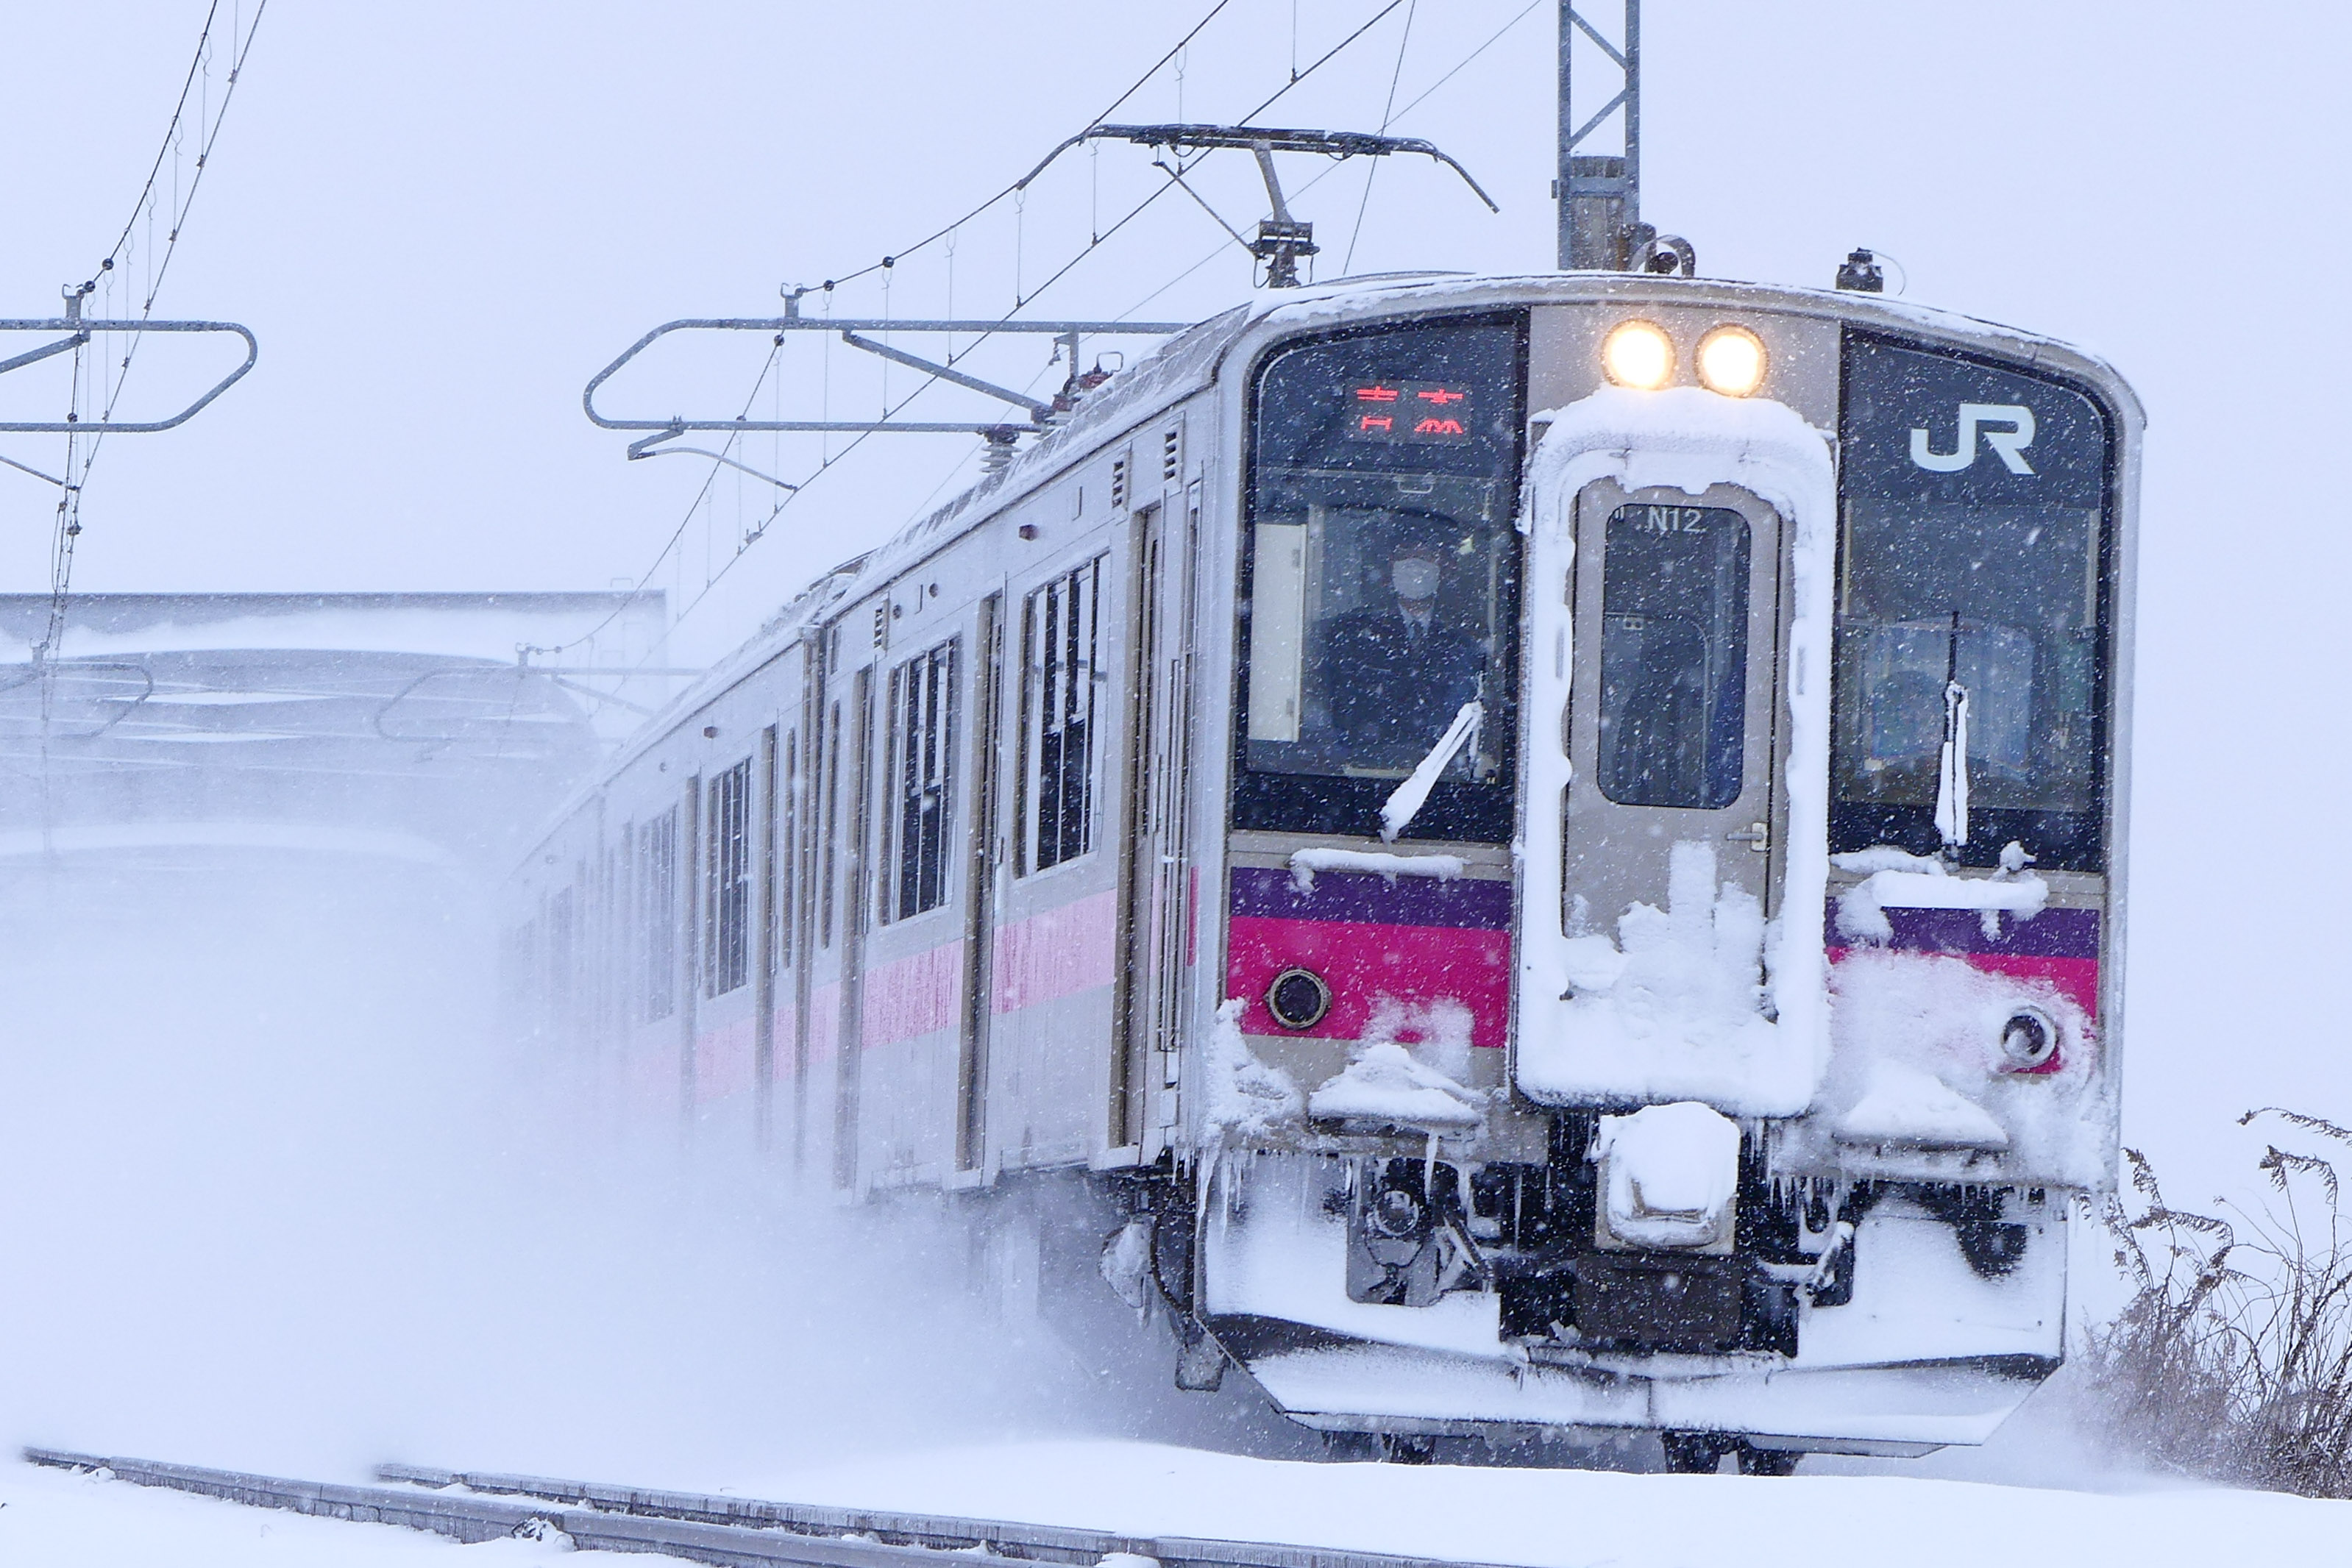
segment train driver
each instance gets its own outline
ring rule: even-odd
[[[1465,703],[1478,695],[1486,664],[1485,647],[1475,638],[1445,623],[1439,612],[1445,552],[1428,536],[1403,535],[1391,544],[1384,601],[1331,616],[1321,623],[1321,683],[1331,720],[1351,767],[1378,769],[1411,769],[1434,747]]]

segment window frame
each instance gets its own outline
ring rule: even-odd
[[[2090,712],[2094,727],[2089,763],[2091,798],[2085,810],[2070,812],[1971,805],[1969,842],[1956,847],[1958,864],[1970,869],[1997,867],[2005,844],[2018,841],[2034,852],[2038,870],[2108,873],[2117,834],[2113,820],[2116,668],[2118,633],[2116,595],[2123,502],[2124,418],[2110,398],[2090,381],[1997,355],[1930,340],[1846,325],[1841,334],[1838,422],[1840,450],[1832,591],[1838,596],[1832,616],[1828,846],[1833,854],[1887,845],[1930,856],[1944,851],[1931,803],[1846,800],[1840,796],[1836,763],[1846,702],[1843,601],[1850,570],[1847,463],[1857,349],[1868,345],[1940,358],[2047,385],[2084,398],[2098,418],[2105,448],[2099,474],[2097,579]]]
[[[677,1008],[678,806],[673,804],[656,814],[631,824],[634,849],[632,871],[633,988],[631,1016],[636,1026],[651,1026],[674,1017]]]
[[[1497,644],[1491,667],[1495,707],[1487,725],[1502,737],[1495,777],[1486,783],[1441,778],[1400,839],[1507,845],[1517,837],[1518,760],[1528,738],[1520,734],[1521,661],[1526,603],[1525,540],[1515,525],[1525,490],[1531,311],[1518,308],[1379,319],[1334,330],[1303,333],[1268,343],[1254,360],[1244,386],[1243,495],[1236,535],[1230,819],[1234,830],[1370,838],[1379,832],[1380,807],[1396,787],[1396,779],[1254,770],[1248,765],[1248,707],[1256,525],[1260,519],[1260,413],[1267,374],[1278,358],[1311,346],[1447,328],[1507,327],[1513,333],[1509,460],[1500,476],[1501,587],[1511,601],[1497,621]]]
[[[1016,749],[1019,786],[1015,793],[1015,875],[1026,878],[1084,861],[1098,848],[1104,758],[1106,590],[1110,586],[1110,551],[1103,549],[1023,591],[1021,618],[1021,663]],[[1053,857],[1046,859],[1047,701],[1053,696],[1047,674],[1058,673],[1063,692],[1083,692],[1082,755],[1073,769],[1066,749],[1059,753],[1061,787],[1054,793],[1055,826]],[[1078,603],[1080,580],[1085,580],[1086,629],[1082,642],[1073,630],[1064,639],[1073,657],[1055,664],[1045,660],[1042,640],[1050,633],[1040,609],[1057,589],[1068,606]],[[1076,808],[1073,813],[1067,787],[1074,779],[1079,788]],[[1060,624],[1074,629],[1078,618],[1074,611],[1065,611]],[[1059,733],[1066,737],[1072,723],[1066,718]]]
[[[746,758],[705,779],[703,891],[703,995],[708,999],[728,995],[750,983],[752,948],[752,860],[751,761]]]
[[[881,863],[889,870],[878,891],[881,924],[898,924],[948,906],[953,899],[955,790],[961,776],[954,758],[963,704],[958,687],[965,665],[960,632],[892,665],[885,687],[884,779],[888,806],[882,817]],[[923,803],[935,796],[935,810]]]

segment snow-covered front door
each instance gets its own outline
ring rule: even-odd
[[[1677,845],[1687,879],[1695,872],[1693,848],[1713,857],[1713,883],[1741,888],[1770,915],[1780,902],[1772,883],[1779,636],[1781,518],[1746,489],[1718,484],[1698,497],[1673,487],[1628,491],[1606,478],[1587,486],[1576,500],[1571,578],[1572,665],[1565,733],[1571,766],[1563,827],[1563,934],[1618,936],[1618,920],[1637,902],[1666,910]]]

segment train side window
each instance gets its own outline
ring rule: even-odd
[[[896,868],[883,902],[886,919],[904,919],[942,906],[948,900],[951,804],[951,766],[956,713],[957,641],[951,639],[894,668],[889,675],[887,775],[891,780],[893,810],[885,821],[884,862]]]
[[[1741,514],[1727,508],[1634,504],[1619,507],[1607,520],[1603,550],[1601,680],[1597,784],[1608,800],[1625,806],[1717,809],[1730,804],[1742,791],[1751,532]]]
[[[1099,557],[1028,593],[1024,603],[1024,626],[1021,822],[1023,871],[1042,871],[1082,856],[1094,848],[1096,716],[1100,644],[1100,598],[1106,559]]]
[[[707,786],[704,933],[704,994],[713,998],[743,987],[749,977],[751,901],[750,762],[746,760],[714,776]]]
[[[674,806],[653,820],[638,825],[634,915],[637,932],[636,1021],[646,1025],[670,1017],[675,1009],[677,902],[677,811]]]

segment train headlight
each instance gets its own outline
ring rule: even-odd
[[[1642,390],[1656,390],[1664,386],[1673,376],[1675,356],[1672,340],[1664,329],[1651,321],[1637,319],[1622,321],[1611,329],[1604,340],[1601,351],[1602,366],[1609,379],[1617,385]]]
[[[1696,360],[1696,373],[1703,385],[1722,395],[1743,398],[1755,392],[1764,382],[1769,360],[1762,339],[1746,327],[1727,324],[1714,328],[1700,340]]]

